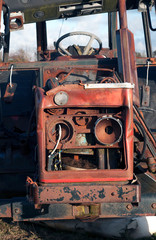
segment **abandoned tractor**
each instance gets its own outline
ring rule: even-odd
[[[156,60],[152,55],[150,36],[150,31],[155,31],[152,23],[150,11],[155,5],[154,1],[114,0],[116,1],[96,0],[79,1],[49,0],[47,4],[43,1],[17,1],[6,0],[0,2],[0,8],[3,15],[4,33],[1,29],[0,41],[3,52],[3,60],[0,64],[0,87],[1,91],[0,108],[0,121],[1,125],[0,132],[0,217],[9,217],[16,221],[70,219],[93,220],[98,218],[152,215],[156,215],[156,145],[155,141],[156,131],[156,83],[155,78]],[[47,36],[46,21],[61,18],[67,18],[100,13],[108,13],[109,48],[103,48],[101,40],[95,34],[82,31],[68,33],[59,38],[55,43],[55,50],[47,50]],[[37,62],[15,62],[9,60],[10,30],[20,30],[24,24],[36,22],[37,56]],[[142,15],[147,57],[136,58],[134,37],[127,24],[127,12],[131,9],[139,9]],[[62,41],[73,36],[78,38],[86,36],[90,39],[83,47],[76,44],[64,47]],[[95,48],[93,42],[98,42]]]

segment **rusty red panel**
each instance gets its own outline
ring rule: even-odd
[[[133,179],[133,120],[132,97],[133,92],[132,89],[125,88],[109,89],[105,88],[93,89],[85,89],[84,86],[74,84],[72,85],[63,85],[55,88],[49,91],[47,97],[44,93],[44,91],[38,88],[36,92],[37,117],[38,127],[37,131],[38,137],[38,147],[40,174],[40,182],[48,183],[65,182],[74,182],[107,181],[122,181],[129,180]],[[51,108],[61,108],[54,103],[54,95],[60,91],[64,91],[69,95],[68,101],[64,108],[73,107],[104,107],[120,107],[122,106],[126,108],[123,121],[124,121],[124,134],[123,138],[125,153],[125,169],[99,170],[101,169],[96,170],[72,171],[68,170],[62,171],[52,171],[48,172],[46,169],[46,137],[45,114],[44,110]]]
[[[67,104],[62,107],[84,107],[82,106],[89,107],[114,107],[125,106],[129,106],[130,102],[129,96],[131,96],[131,89],[124,89],[120,88],[116,89],[106,89],[108,88],[102,89],[88,89],[86,90],[83,85],[76,85],[71,84],[63,86],[62,85],[55,88],[50,91],[47,92],[47,96],[43,96],[43,100],[41,108],[59,107],[55,104],[54,99],[55,94],[61,91],[65,91],[68,94],[69,98]]]
[[[94,184],[74,185],[76,184],[54,185],[54,184],[50,186],[46,185],[42,186],[37,186],[37,184],[29,184],[30,188],[32,188],[31,192],[29,196],[34,200],[35,204],[40,204],[63,203],[95,203],[112,202],[110,203],[117,202],[131,202],[135,203],[140,201],[140,188],[139,184],[118,184],[120,183],[112,185],[112,184],[108,185],[104,184]]]

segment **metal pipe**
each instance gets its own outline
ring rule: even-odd
[[[1,34],[1,21],[2,9],[2,0],[0,0],[0,36]]]
[[[145,41],[146,47],[146,51],[147,57],[151,58],[152,56],[152,51],[151,40],[149,28],[149,22],[147,14],[147,12],[142,12],[142,18],[144,31]]]
[[[43,22],[37,22],[36,24],[37,40],[37,59],[38,61],[41,60],[40,53],[43,52],[47,50],[47,34],[46,27],[46,23],[45,21]]]
[[[147,4],[147,12],[149,24],[149,26],[151,30],[152,31],[156,31],[156,28],[153,28],[151,18],[149,7]]]
[[[40,22],[38,23],[37,21],[36,25],[37,39],[37,52],[40,52],[42,48],[41,45],[42,47],[42,42],[41,29],[41,23]]]
[[[106,169],[106,149],[97,149],[97,153],[98,163],[98,168],[101,169]]]
[[[126,5],[126,0],[119,0],[119,6],[118,4],[119,10],[120,29],[117,32],[117,42],[118,66],[119,74],[123,77],[123,81],[126,82],[134,83],[135,85],[133,93],[133,98],[134,102],[138,107],[140,103],[139,99],[138,82],[138,80],[136,68],[135,49],[134,44],[134,37],[132,33],[128,30],[127,24]]]
[[[127,21],[126,6],[126,1],[124,0],[119,0],[119,13],[120,27],[122,29],[127,28]]]
[[[9,55],[10,43],[10,32],[9,25],[10,15],[10,11],[9,7],[5,4],[3,4],[3,8],[4,7],[6,8],[6,12],[4,14],[4,20],[5,30],[5,34],[3,34],[5,44],[3,50],[3,62],[8,62]]]
[[[117,48],[116,42],[116,38],[117,22],[117,13],[115,12],[109,12],[108,15],[108,28],[109,44],[109,48],[112,50]]]

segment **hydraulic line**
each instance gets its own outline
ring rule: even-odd
[[[134,112],[138,120],[144,129],[146,133],[151,141],[154,147],[156,148],[156,141],[154,137],[154,136],[151,131],[148,127],[140,113],[135,104],[133,106]]]
[[[133,120],[137,128],[142,135],[144,139],[144,143],[141,155],[140,154],[139,158],[141,161],[143,159],[146,147],[147,139],[146,138],[146,134],[144,129],[140,123],[135,119]]]

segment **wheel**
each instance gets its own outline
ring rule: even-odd
[[[68,55],[66,56],[70,56],[72,55],[68,50],[61,46],[61,44],[62,40],[63,40],[68,37],[78,35],[83,35],[88,36],[90,37],[89,41],[85,47],[82,53],[82,55],[88,55],[89,52],[91,48],[93,41],[95,40],[97,41],[99,45],[98,49],[95,49],[95,53],[92,55],[94,55],[98,54],[102,47],[102,43],[100,39],[95,35],[91,33],[79,31],[74,32],[68,33],[60,37],[55,44],[55,47],[58,52],[63,56]]]

